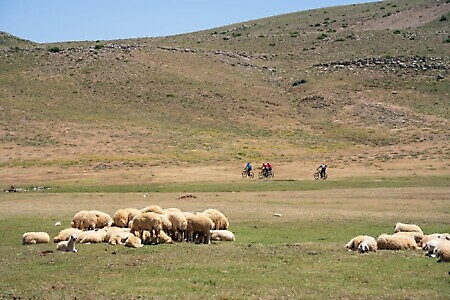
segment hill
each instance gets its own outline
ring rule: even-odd
[[[9,183],[86,177],[93,178],[101,171],[122,173],[120,181],[152,180],[141,176],[146,166],[243,165],[245,161],[260,162],[267,159],[279,164],[330,162],[334,167],[361,166],[369,168],[385,161],[403,160],[426,161],[434,165],[449,165],[449,37],[450,2],[446,1],[394,0],[374,3],[319,9],[272,17],[194,33],[160,38],[44,44],[34,44],[3,33],[0,37],[0,162],[2,182]]]

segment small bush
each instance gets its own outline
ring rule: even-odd
[[[393,31],[393,34],[399,34],[402,32],[400,30],[397,30]]]
[[[50,47],[48,50],[49,52],[56,53],[60,52],[61,50],[59,47],[55,46],[54,47]]]
[[[442,17],[438,20],[442,22],[443,21],[447,21],[447,17],[445,16],[440,16]]]
[[[94,48],[97,50],[99,50],[105,47],[104,46],[103,44],[96,44]]]

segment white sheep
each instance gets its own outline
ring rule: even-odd
[[[75,249],[75,244],[78,239],[76,235],[74,234],[72,234],[67,241],[62,241],[57,244],[56,249],[62,251],[74,252],[75,254],[77,251],[76,247]]]
[[[86,235],[81,239],[80,243],[86,244],[95,243],[100,243],[104,242],[105,238],[107,233],[105,229],[99,229],[101,230],[88,231]]]
[[[228,230],[211,230],[211,240],[218,241],[235,241],[235,237],[234,233]]]
[[[160,215],[156,213],[152,212],[148,212],[146,213],[140,213],[132,220],[131,225],[131,232],[138,234],[134,234],[143,239],[143,233],[145,230],[150,232],[151,237],[155,237],[156,243],[159,243],[159,237],[162,226]]]
[[[48,243],[50,242],[50,237],[48,233],[44,232],[27,232],[23,234],[22,238],[22,242],[24,245],[27,244]]]
[[[404,235],[395,235],[381,234],[377,239],[377,246],[379,250],[405,250],[409,249],[413,250],[420,249],[415,241],[413,237],[408,236]]]
[[[210,244],[211,234],[211,230],[214,229],[215,224],[207,215],[203,214],[199,214],[195,215],[191,215],[187,217],[187,241],[198,243]]]
[[[55,243],[68,240],[71,234],[74,234],[78,236],[82,231],[80,229],[74,228],[68,228],[60,231],[58,235],[53,238],[53,242]]]
[[[83,210],[76,213],[72,219],[71,227],[76,228],[83,230],[93,230],[111,226],[114,220],[106,213],[99,211],[95,210],[87,211]]]
[[[126,238],[125,242],[125,246],[130,247],[138,248],[143,247],[143,246],[142,242],[140,238],[135,236],[131,234],[131,235]]]
[[[159,206],[157,205],[150,205],[152,206],[148,206],[140,210],[143,213],[152,212],[160,214],[162,214],[164,213],[163,209]]]
[[[408,224],[397,222],[394,228],[394,233],[401,232],[419,232],[423,234],[423,232],[421,228],[417,225],[413,224]]]
[[[349,249],[351,251],[359,251],[360,253],[371,252],[376,252],[378,248],[377,243],[375,239],[369,235],[359,235],[351,239],[346,245],[345,243],[345,248]]]
[[[182,212],[172,211],[174,212],[169,212],[167,215],[172,225],[172,228],[170,232],[169,232],[171,236],[174,241],[182,241],[184,238],[184,234],[187,228],[187,221],[185,216]]]
[[[205,214],[214,222],[216,231],[217,230],[224,230],[228,229],[229,225],[229,222],[225,215],[223,213],[216,209],[207,209],[201,213]]]
[[[435,234],[424,235],[421,242],[422,247],[426,247],[424,246],[430,241],[434,239],[445,239],[450,240],[450,234],[446,233],[433,233]]]
[[[174,243],[172,239],[169,235],[166,234],[164,230],[160,230],[159,241],[159,243],[164,244],[172,244]],[[152,243],[156,243],[156,237],[152,237],[148,231],[144,231],[142,240],[146,243],[150,244]]]
[[[412,237],[420,247],[421,243],[422,245],[422,240],[424,236],[422,232],[410,231],[411,232],[401,231],[393,234],[396,235],[403,235]]]
[[[436,257],[436,249],[440,248],[442,246],[446,246],[444,245],[449,244],[450,246],[450,241],[446,239],[441,237],[437,237],[437,238],[430,240],[425,244],[422,247],[422,249],[426,251],[425,255],[431,257]]]
[[[123,233],[130,233],[132,229],[128,228],[124,228],[112,226],[113,227],[106,228],[106,234],[104,239],[104,243],[105,242],[109,243],[109,241],[113,235],[119,235]]]
[[[450,241],[446,240],[444,240],[445,242],[437,246],[435,250],[435,256],[438,262],[443,262],[441,261],[450,262]]]
[[[114,225],[118,227],[127,227],[129,226],[129,222],[141,211],[135,208],[126,208],[124,209],[120,209],[116,211],[113,217]]]

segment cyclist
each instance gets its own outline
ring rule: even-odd
[[[250,171],[252,171],[252,166],[249,161],[248,163],[247,161],[247,163],[244,169],[247,173],[248,176],[250,176]]]
[[[271,174],[272,170],[272,164],[271,166],[270,162],[268,162],[266,163],[267,169],[267,175]]]
[[[268,166],[266,162],[264,162],[261,168],[262,172],[265,178],[266,177],[268,176]]]
[[[327,165],[325,164],[321,164],[317,169],[318,172],[319,170],[320,174],[320,178],[324,178],[326,171]]]

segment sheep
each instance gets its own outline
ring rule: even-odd
[[[95,210],[89,211],[84,211],[84,210],[76,213],[73,218],[71,224],[71,228],[77,228],[83,230],[93,230],[111,226],[113,222],[112,218],[106,213]]]
[[[409,249],[413,250],[420,249],[415,241],[413,237],[408,236],[404,235],[395,235],[381,234],[377,239],[377,246],[379,250],[405,250]]]
[[[376,239],[371,236],[365,235],[359,235],[349,241],[345,246],[345,247],[351,251],[357,251],[357,250],[361,253],[370,252],[368,251],[375,252],[378,250]]]
[[[57,244],[56,249],[62,251],[74,252],[75,254],[77,251],[76,247],[75,249],[75,244],[78,239],[78,237],[74,234],[72,234],[67,241],[62,241]]]
[[[124,233],[130,233],[131,231],[131,229],[130,228],[126,228],[116,227],[114,226],[106,229],[106,234],[104,240],[104,242],[109,242],[109,241],[113,235],[118,235]]]
[[[86,244],[91,243],[102,243],[105,239],[107,233],[105,229],[99,229],[101,230],[93,231],[88,231],[86,235],[81,239],[80,243]]]
[[[422,249],[426,251],[425,255],[431,257],[436,257],[436,249],[440,248],[441,246],[445,246],[446,244],[450,245],[450,241],[441,237],[439,237],[429,241],[425,244],[423,245]]]
[[[164,230],[160,230],[159,243],[164,244],[162,243],[168,244],[172,244],[174,243],[172,239],[169,235],[166,234]],[[152,237],[148,231],[144,231],[143,236],[143,241],[149,244],[154,243],[155,243],[156,239],[155,237]]]
[[[169,219],[172,224],[172,228],[170,232],[170,234],[173,240],[178,241],[182,241],[184,237],[184,232],[186,231],[187,227],[187,222],[186,218],[182,212],[177,212],[173,211],[175,212],[169,212],[167,215]]]
[[[423,233],[419,232],[415,232],[413,231],[409,232],[403,231],[399,231],[401,232],[394,233],[394,235],[403,235],[412,237],[420,247],[421,243],[422,245],[422,240],[424,236]]]
[[[129,226],[129,222],[140,212],[140,210],[133,208],[126,208],[124,209],[120,209],[116,211],[113,217],[114,225],[118,227],[127,227]]]
[[[131,234],[131,235],[126,238],[125,242],[125,246],[130,247],[138,248],[143,247],[143,246],[142,242],[140,238],[135,236]]]
[[[234,233],[228,230],[211,230],[211,240],[218,241],[235,241],[235,237]]]
[[[170,220],[167,215],[163,214],[160,214],[159,216],[161,220],[162,230],[164,230],[166,232],[171,232],[172,230],[172,224]]]
[[[88,217],[92,218],[92,214],[90,215],[89,216],[89,211],[83,210],[78,212],[77,212],[72,219],[71,226],[73,228],[84,230],[86,225],[88,225],[88,226],[94,223],[94,220],[90,220],[89,221],[91,221],[91,224],[88,224]]]
[[[421,242],[422,247],[426,247],[424,246],[430,241],[434,239],[445,239],[450,240],[450,234],[446,233],[433,233],[435,234],[424,235]]]
[[[187,216],[187,241],[191,241],[197,243],[210,244],[211,232],[215,225],[213,221],[209,217],[204,214],[199,214],[195,215]]]
[[[217,230],[224,230],[228,229],[229,225],[229,221],[228,220],[223,213],[216,209],[206,209],[206,210],[201,213],[204,214],[205,214],[214,222],[216,231]]]
[[[160,243],[159,242],[159,238],[160,232],[162,228],[161,219],[159,214],[152,212],[145,213],[140,213],[132,220],[131,224],[131,232],[137,232],[139,237],[142,239],[144,230],[149,231],[151,237],[155,236],[156,244]]]
[[[414,224],[410,224],[400,223],[400,222],[395,224],[394,233],[401,232],[419,232],[423,234],[423,233],[422,229],[418,226]]]
[[[143,213],[152,212],[160,214],[163,214],[163,210],[160,206],[156,205],[150,205],[152,206],[148,206],[140,210]]]
[[[450,262],[450,241],[446,240],[445,240],[446,242],[440,244],[435,250],[435,256],[438,262],[443,262],[441,261]]]
[[[64,229],[60,231],[58,235],[53,238],[53,242],[55,243],[68,240],[71,234],[75,234],[78,236],[81,232],[81,230],[76,228],[67,228],[69,229]]]
[[[92,210],[94,211],[90,211],[96,215],[96,217],[95,228],[92,229],[99,229],[107,227],[111,227],[113,223],[113,219],[111,218],[109,214],[100,211]]]
[[[44,232],[25,232],[22,237],[22,241],[23,245],[28,244],[47,243],[51,242],[50,241],[50,237],[48,233]]]

